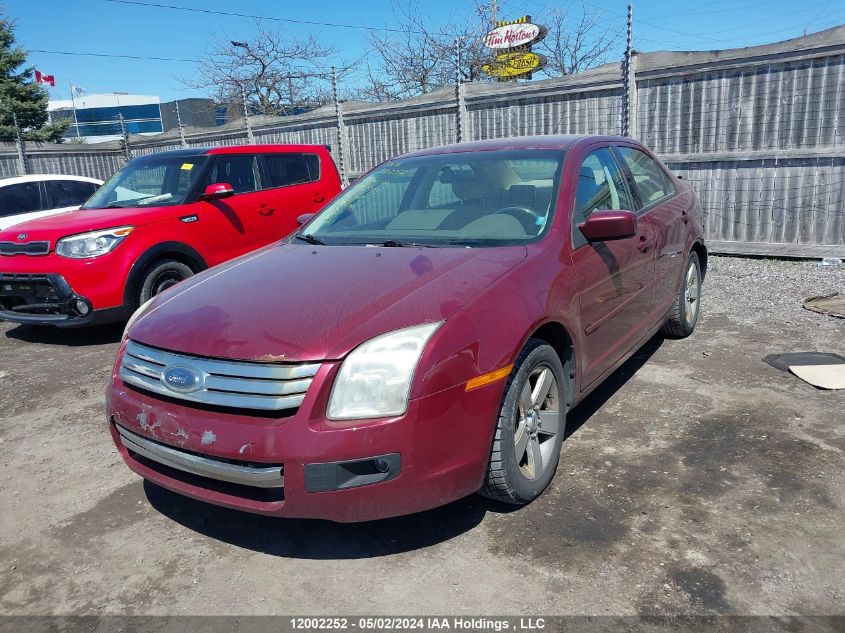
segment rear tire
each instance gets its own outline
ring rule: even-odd
[[[190,267],[180,261],[167,259],[153,262],[144,273],[138,300],[138,305],[142,305],[161,292],[192,276],[194,272]]]
[[[543,340],[530,339],[518,357],[505,389],[505,394],[496,423],[487,474],[480,494],[493,499],[517,505],[525,505],[540,495],[550,483],[558,465],[565,428],[566,406],[566,379],[560,359],[554,349]]]
[[[700,309],[701,273],[700,261],[697,252],[691,252],[678,293],[669,318],[663,327],[662,332],[666,335],[678,338],[688,337],[694,331],[699,317]]]

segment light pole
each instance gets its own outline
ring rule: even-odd
[[[241,80],[235,80],[239,87],[241,93],[245,124],[248,142],[250,144],[254,144],[255,142],[249,119],[248,107],[245,89]],[[249,47],[248,43],[233,41],[231,41],[232,46],[238,48],[243,48],[249,51]]]

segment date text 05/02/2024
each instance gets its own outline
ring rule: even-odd
[[[518,631],[539,631],[545,629],[545,618],[525,617],[499,618],[467,617],[401,617],[361,617],[357,618],[335,617],[294,617],[289,620],[292,630],[347,630],[351,629],[388,631],[393,630],[450,630],[473,631],[493,631],[498,632],[511,630]]]

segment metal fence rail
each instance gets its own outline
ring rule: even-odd
[[[356,177],[381,162],[402,153],[456,142],[541,134],[621,134],[626,114],[631,135],[647,144],[696,190],[706,215],[707,238],[721,250],[739,253],[806,256],[845,251],[845,143],[845,26],[788,41],[749,48],[707,52],[667,52],[634,54],[625,83],[620,65],[611,64],[559,79],[513,84],[465,83],[458,87],[445,87],[420,97],[392,103],[339,102],[305,114],[288,117],[250,117],[250,128],[256,143],[309,143],[329,145],[346,178]],[[68,173],[105,178],[125,162],[126,148],[115,142],[99,145],[26,145],[23,160],[14,145],[0,146],[0,176],[28,173]],[[128,142],[130,156],[176,148],[248,143],[248,132],[242,120],[218,128],[188,130],[149,137],[131,137]]]

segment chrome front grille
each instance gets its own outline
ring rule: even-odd
[[[280,411],[300,407],[320,363],[279,364],[218,360],[173,353],[149,347],[129,341],[118,374],[124,382],[139,389],[168,397],[201,404],[237,409]],[[197,378],[191,385],[184,385],[177,381],[185,376]]]

